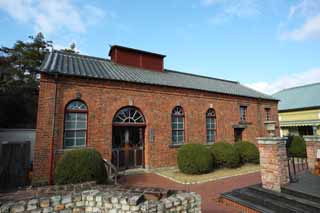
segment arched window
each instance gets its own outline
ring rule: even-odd
[[[127,125],[134,124],[132,125],[139,124],[145,124],[145,120],[143,115],[137,108],[133,107],[127,107],[122,109],[115,115],[115,116],[113,120],[113,124],[119,124],[119,125],[123,124]]]
[[[184,112],[182,107],[178,106],[176,106],[172,111],[172,143],[175,145],[183,144],[184,142]]]
[[[207,143],[213,143],[215,142],[216,130],[216,118],[215,111],[213,109],[209,109],[206,113],[206,139]]]
[[[87,116],[88,110],[86,105],[83,101],[76,100],[71,102],[66,106],[65,112],[64,133],[64,148],[71,148],[82,147],[86,145],[87,127]]]

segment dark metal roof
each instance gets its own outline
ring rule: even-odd
[[[282,111],[300,109],[304,109],[320,107],[320,82],[318,83],[311,84],[295,87],[294,87],[282,90],[274,94],[273,97],[274,97],[280,100],[279,105],[279,110]]]
[[[66,53],[59,51],[54,51],[47,54],[40,68],[40,72],[51,74],[59,73],[58,74],[91,78],[104,79],[129,82],[154,85],[166,86],[184,88],[234,95],[272,100],[277,100],[272,97],[254,90],[242,85],[237,82],[201,76],[169,70],[165,70],[161,72],[152,71],[133,67],[126,66],[114,63],[106,59],[89,56]]]

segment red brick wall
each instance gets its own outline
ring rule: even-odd
[[[240,104],[248,104],[247,119],[251,124],[243,131],[243,139],[255,142],[256,137],[266,135],[263,123],[264,119],[264,106],[271,106],[272,119],[278,121],[277,102],[205,92],[193,90],[119,82],[103,80],[94,80],[66,77],[60,77],[57,86],[57,109],[54,144],[55,158],[60,154],[63,146],[63,126],[65,105],[76,97],[77,92],[81,93],[81,99],[88,105],[88,136],[87,140],[88,146],[96,148],[107,159],[111,159],[112,131],[112,119],[116,112],[121,108],[131,103],[140,109],[144,115],[147,123],[145,134],[145,164],[149,167],[155,167],[172,166],[176,164],[176,148],[169,148],[171,141],[171,111],[177,105],[181,105],[185,112],[185,133],[186,143],[206,143],[205,114],[211,104],[215,110],[217,117],[217,134],[216,141],[225,140],[233,143],[234,137],[234,131],[232,126],[240,121],[239,108]],[[48,176],[49,145],[52,138],[52,127],[53,99],[55,91],[55,86],[52,76],[41,75],[38,116],[34,168],[35,180],[45,180]],[[155,135],[154,143],[149,142],[150,127],[154,129]],[[279,129],[276,134],[279,135]]]

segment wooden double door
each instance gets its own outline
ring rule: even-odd
[[[144,132],[145,128],[140,126],[113,126],[112,151],[112,163],[120,170],[144,167]]]

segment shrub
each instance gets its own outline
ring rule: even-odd
[[[226,142],[217,142],[211,146],[211,152],[215,159],[216,165],[219,167],[225,167],[232,168],[236,167],[240,165],[240,159],[239,154],[235,148],[234,147],[234,146]]]
[[[213,161],[214,161],[209,149],[204,145],[200,144],[186,144],[179,148],[177,158],[178,166],[180,171],[187,174],[201,174],[210,172],[213,168]]]
[[[58,162],[55,171],[55,180],[56,184],[61,184],[78,183],[88,181],[97,181],[98,183],[102,183],[107,181],[107,175],[101,155],[94,149],[80,149],[78,150],[74,150],[66,151]]]
[[[235,145],[234,145],[240,156],[240,159],[242,163],[259,163],[259,151],[257,147],[252,143],[245,141],[238,141],[240,142],[236,142]]]
[[[291,142],[290,146],[288,150],[290,156],[299,157],[306,157],[306,144],[303,138],[299,136],[291,136],[287,139],[290,140],[291,140]]]

